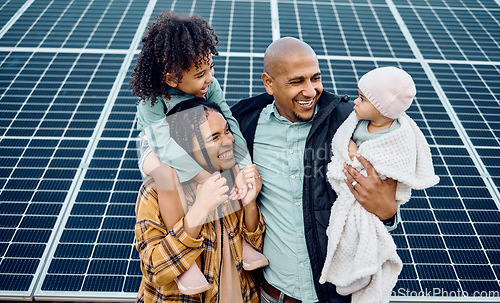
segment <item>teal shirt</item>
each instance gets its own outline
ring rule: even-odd
[[[150,102],[140,102],[137,106],[137,128],[145,132],[149,145],[154,153],[159,157],[161,161],[174,168],[179,176],[180,182],[184,182],[190,180],[204,169],[178,145],[170,136],[170,129],[165,117],[165,110],[161,100],[160,100],[152,107]],[[235,141],[234,146],[234,150],[237,162],[241,168],[252,163],[246,146],[246,142],[239,128],[238,123],[232,114],[223,96],[218,80],[214,78],[205,97],[209,101],[213,102],[219,105],[232,131]],[[169,88],[168,92],[171,97],[170,100],[163,99],[168,112],[178,104],[195,97],[173,88]]]
[[[306,140],[313,121],[291,123],[279,114],[274,102],[262,110],[259,118],[255,135],[253,159],[263,179],[263,186],[259,195],[260,207],[266,226],[266,231],[264,239],[263,252],[269,261],[269,265],[263,269],[265,279],[276,288],[290,296],[306,302],[317,302],[317,298],[313,282],[312,272],[304,235],[304,227],[302,201],[304,170],[304,152]],[[315,110],[317,113],[318,105]]]

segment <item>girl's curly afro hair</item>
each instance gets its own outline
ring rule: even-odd
[[[149,100],[154,106],[157,97],[164,96],[169,99],[165,77],[167,73],[172,74],[177,81],[181,81],[183,71],[193,66],[197,67],[201,63],[207,62],[210,54],[218,56],[216,47],[220,41],[214,30],[207,21],[197,15],[179,16],[172,12],[165,12],[156,16],[157,21],[149,25],[146,35],[142,38],[143,46],[137,60],[137,64],[132,74],[130,83],[133,94],[139,97],[138,102]]]

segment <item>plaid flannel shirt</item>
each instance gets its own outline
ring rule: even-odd
[[[140,258],[143,277],[138,294],[138,302],[217,302],[218,296],[220,255],[217,246],[216,234],[214,221],[205,223],[201,230],[198,238],[193,238],[186,233],[183,228],[183,218],[176,223],[172,229],[167,230],[163,223],[160,213],[156,188],[154,181],[150,177],[143,182],[139,193],[136,206],[136,223],[135,227],[136,245]],[[243,302],[259,302],[258,289],[251,275],[242,268],[242,239],[244,239],[255,248],[262,252],[263,234],[265,227],[262,216],[259,210],[259,224],[255,232],[248,232],[242,220],[233,211],[222,218],[223,224],[227,231],[231,250],[240,277]],[[174,279],[187,270],[193,262],[197,263],[211,287],[208,291],[201,295],[189,296],[182,294],[178,289]],[[186,192],[188,206],[194,202],[194,196]]]

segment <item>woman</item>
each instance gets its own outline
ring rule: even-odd
[[[258,302],[257,288],[251,275],[242,268],[242,244],[243,238],[255,248],[261,251],[264,223],[256,202],[256,197],[263,183],[254,164],[248,165],[243,170],[247,184],[252,185],[241,202],[244,210],[236,212],[240,204],[228,200],[229,187],[220,172],[231,171],[236,164],[233,153],[233,137],[226,120],[217,105],[194,101],[181,103],[170,112],[169,122],[172,138],[205,169],[214,173],[201,184],[194,181],[181,184],[172,173],[170,197],[174,200],[187,201],[186,215],[174,224],[172,228],[166,228],[169,215],[158,203],[156,185],[151,178],[146,179],[141,187],[136,206],[137,223],[135,228],[136,246],[140,256],[143,277],[138,296],[138,302]],[[180,292],[175,280],[192,265],[200,267],[210,287],[202,294],[189,296]]]

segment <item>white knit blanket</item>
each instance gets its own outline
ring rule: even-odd
[[[402,262],[396,251],[396,246],[390,234],[378,217],[368,211],[356,201],[344,181],[345,177],[342,171],[345,161],[366,176],[366,172],[358,160],[351,161],[348,155],[348,144],[358,121],[354,111],[339,128],[332,141],[333,156],[328,166],[327,178],[338,196],[332,207],[329,225],[326,231],[328,236],[327,256],[319,283],[331,282],[336,285],[338,293],[344,295],[352,294],[352,302],[365,302],[369,303],[388,302],[391,292],[397,281],[398,276],[402,268]],[[412,189],[424,189],[439,183],[439,177],[434,174],[430,149],[424,136],[414,121],[404,113],[398,120],[400,124],[399,128],[375,139],[367,141],[360,145],[358,152],[372,164],[382,179],[392,178],[398,181],[396,196],[397,204],[403,204],[410,199]]]

